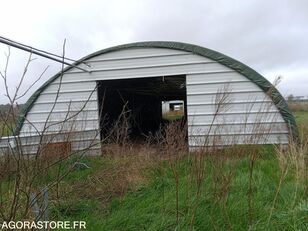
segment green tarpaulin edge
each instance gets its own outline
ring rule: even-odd
[[[285,100],[276,88],[267,80],[261,75],[251,68],[244,64],[232,58],[213,50],[192,44],[169,41],[150,41],[148,42],[138,42],[111,47],[91,54],[75,62],[74,65],[78,65],[82,62],[99,55],[115,51],[132,48],[163,48],[179,50],[189,52],[206,57],[213,60],[234,70],[243,75],[256,84],[265,92],[269,95],[278,109],[287,124],[293,139],[298,139],[298,131],[295,119]],[[20,114],[15,132],[18,135],[28,113],[41,93],[51,83],[59,77],[65,72],[74,67],[66,67],[65,69],[54,76],[47,81],[29,98]]]

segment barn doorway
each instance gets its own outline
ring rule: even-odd
[[[127,126],[130,140],[145,137],[151,133],[153,134],[160,129],[160,127],[167,123],[166,118],[163,117],[163,112],[162,108],[163,102],[170,101],[179,101],[183,102],[183,115],[182,122],[185,122],[187,117],[186,102],[186,75],[177,75],[175,76],[151,77],[114,80],[105,80],[97,81],[97,86],[99,113],[100,122],[101,140],[104,140],[123,118],[129,122],[124,126]]]

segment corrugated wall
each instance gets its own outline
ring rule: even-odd
[[[288,143],[288,132],[287,127],[282,117],[267,95],[256,85],[235,71],[207,58],[187,52],[169,49],[153,48],[133,48],[112,52],[97,56],[88,60],[87,63],[91,65],[92,73],[86,73],[76,69],[69,70],[62,77],[57,79],[42,92],[29,112],[20,133],[22,135],[34,135],[43,131],[50,133],[58,131],[70,131],[77,134],[78,131],[87,131],[72,138],[76,142],[83,140],[99,139],[97,131],[99,127],[96,85],[96,80],[153,77],[185,74],[187,78],[187,109],[188,113],[189,145],[194,146],[210,145],[214,142],[221,145],[233,143],[245,143],[249,142],[266,143]],[[218,94],[219,96],[224,98],[223,109],[220,104],[218,114],[217,112],[218,99],[216,94],[223,91],[228,94]],[[67,122],[62,123],[63,119]]]
[[[275,143],[288,143],[288,130],[285,122],[270,98],[256,85],[243,76],[236,72],[222,73],[187,74],[187,103],[189,134],[189,146],[218,145],[242,144]]]

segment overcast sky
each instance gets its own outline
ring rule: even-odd
[[[0,0],[1,11],[0,16],[0,35],[54,53],[61,54],[64,39],[66,39],[66,57],[77,59],[101,49],[120,44],[141,41],[168,40],[185,42],[203,46],[223,53],[248,65],[272,81],[279,75],[283,77],[282,81],[278,88],[284,96],[290,94],[308,96],[308,0],[242,0],[238,1],[222,0],[128,0],[117,1],[89,0],[82,1],[74,0],[50,0],[26,1]],[[24,90],[41,73],[46,66],[50,66],[43,78],[31,92],[35,90],[45,81],[61,69],[61,65],[38,56],[30,65],[29,72],[24,85]],[[11,54],[8,72],[10,88],[13,89],[21,75],[28,56],[26,52],[11,48]],[[7,46],[0,43],[0,70],[4,69],[6,60]],[[5,103],[3,82],[0,81],[0,103]],[[27,94],[24,101],[32,94]]]

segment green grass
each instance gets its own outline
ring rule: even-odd
[[[295,113],[294,111],[294,115],[296,122],[297,120],[298,125],[308,125],[308,111],[296,111]]]
[[[218,198],[219,190],[214,188],[215,182],[214,178],[216,165],[212,158],[205,158],[206,168],[206,174],[202,186],[200,199],[196,200],[196,182],[192,181],[191,160],[187,159],[181,160],[178,168],[179,174],[179,221],[176,220],[176,199],[175,180],[167,160],[146,170],[142,173],[146,176],[146,183],[141,184],[136,188],[129,190],[121,197],[113,196],[111,201],[104,203],[98,199],[84,199],[75,195],[78,202],[71,204],[78,213],[57,213],[57,218],[76,219],[81,218],[86,221],[88,230],[186,230],[190,228],[194,208],[196,208],[193,230],[249,230],[307,230],[308,226],[307,217],[308,211],[307,192],[305,186],[305,182],[300,184],[296,181],[293,169],[289,170],[288,174],[283,181],[274,207],[273,203],[281,175],[281,171],[273,147],[269,146],[260,150],[254,168],[252,182],[252,209],[250,213],[248,204],[249,174],[249,153],[246,157],[236,159],[236,171],[229,188],[226,197]],[[85,181],[92,174],[94,175],[113,164],[111,159],[105,161],[103,157],[96,159],[86,158],[89,165],[95,167],[87,172],[82,177]],[[308,112],[296,112],[295,117],[299,124],[303,125],[308,124]],[[224,161],[220,174],[226,176],[234,166],[232,162]],[[273,205],[273,214],[268,224],[268,218]],[[223,185],[223,179],[219,179],[217,183]],[[249,212],[252,216],[249,223]],[[78,179],[75,175],[73,178]]]
[[[273,145],[257,148],[257,155],[252,176],[252,193],[249,193],[249,180],[252,150],[247,149],[240,157],[223,157],[228,154],[228,150],[220,156],[208,156],[201,162],[205,164],[204,177],[202,181],[200,197],[196,197],[198,188],[196,182],[195,162],[191,156],[187,156],[176,163],[176,170],[179,176],[179,197],[178,206],[179,218],[177,222],[176,195],[176,184],[172,169],[167,159],[147,158],[131,155],[116,157],[84,157],[80,159],[73,158],[64,163],[61,168],[62,174],[77,160],[85,163],[91,168],[70,173],[59,185],[59,199],[54,188],[50,190],[50,204],[49,208],[50,220],[83,220],[87,222],[87,230],[190,230],[249,230],[308,230],[308,221],[307,180],[297,179],[294,166],[289,166],[286,178],[281,178],[281,161],[277,157]],[[36,182],[37,186],[44,185],[54,179],[58,168],[54,168]],[[295,117],[299,124],[308,125],[308,112],[296,112]],[[280,179],[282,179],[281,189],[277,192]],[[251,209],[249,209],[249,195],[251,199]],[[273,206],[276,193],[278,198]],[[268,223],[271,210],[272,215]],[[288,158],[286,163],[291,162]]]
[[[184,115],[184,112],[182,111],[169,111],[171,112],[164,113],[162,117],[163,117],[164,120],[168,121],[172,121],[182,119]]]
[[[179,222],[176,221],[175,181],[169,164],[165,161],[158,166],[148,169],[147,176],[147,183],[127,192],[123,197],[115,197],[109,202],[103,206],[99,198],[83,198],[78,192],[71,192],[70,199],[66,199],[52,208],[53,219],[76,220],[80,219],[86,221],[88,230],[188,230],[191,222],[192,212],[196,202],[196,184],[190,179],[192,159],[186,158],[181,160],[178,168],[180,185],[179,196]],[[253,201],[252,230],[304,230],[307,225],[304,220],[307,214],[308,203],[304,196],[304,188],[301,184],[295,196],[295,180],[291,172],[286,178],[279,194],[277,203],[274,209],[272,218],[268,226],[267,221],[280,177],[280,169],[276,158],[272,153],[268,153],[266,157],[261,157],[257,160],[253,174]],[[202,187],[201,196],[197,203],[194,230],[223,230],[231,228],[235,230],[249,230],[248,215],[248,199],[247,195],[249,183],[249,158],[236,159],[236,172],[231,184],[227,197],[218,199],[215,194],[221,191],[214,189],[214,181],[213,177],[216,165],[210,157],[206,159],[206,174]],[[73,185],[76,180],[85,182],[91,175],[96,174],[114,163],[109,158],[99,157],[83,159],[93,168],[75,173],[68,178],[63,185]],[[223,166],[227,173],[234,166],[226,160]],[[265,152],[272,151],[268,149],[261,149]],[[98,163],[103,164],[99,168]]]

